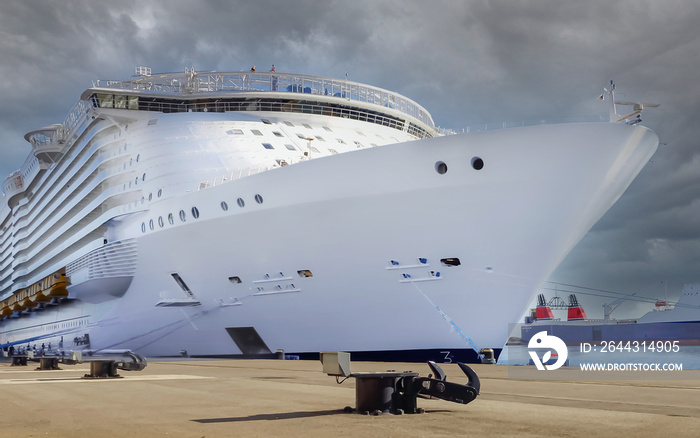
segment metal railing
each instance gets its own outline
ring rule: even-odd
[[[214,93],[230,93],[246,91],[282,92],[340,97],[351,101],[365,102],[380,106],[397,110],[412,117],[434,129],[435,125],[428,111],[414,101],[399,94],[380,88],[346,80],[341,80],[318,76],[271,72],[203,72],[197,73],[192,70],[186,70],[185,73],[173,73],[154,75],[138,75],[127,81],[109,81],[99,80],[93,82],[93,88],[121,89],[156,94],[204,95]]]

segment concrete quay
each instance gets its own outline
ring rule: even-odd
[[[355,382],[353,378],[340,385],[323,373],[321,363],[314,361],[248,360],[178,360],[149,363],[145,370],[138,372],[121,371],[119,379],[81,379],[89,370],[89,364],[62,365],[62,370],[36,371],[34,362],[25,367],[0,362],[0,391],[4,405],[0,415],[0,436],[13,437],[303,437],[311,436],[386,437],[430,437],[477,436],[500,437],[696,437],[700,436],[700,370],[684,370],[680,380],[620,380],[586,381],[572,369],[570,381],[512,380],[508,375],[508,367],[496,365],[473,365],[481,381],[481,396],[466,406],[439,400],[418,400],[418,406],[426,410],[425,414],[373,416],[343,413],[343,407],[355,405]],[[414,371],[426,376],[431,372],[426,364],[352,362],[352,371]],[[466,383],[466,378],[454,364],[441,365],[449,381]]]

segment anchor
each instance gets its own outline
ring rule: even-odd
[[[322,352],[321,357],[325,373],[335,377],[339,384],[351,377],[356,379],[356,408],[348,406],[343,410],[349,413],[353,412],[376,415],[383,413],[391,413],[399,415],[406,413],[422,413],[426,411],[417,406],[417,398],[423,398],[430,399],[435,398],[466,405],[476,399],[480,390],[480,381],[474,370],[464,363],[458,362],[458,365],[468,380],[467,384],[462,384],[446,381],[447,377],[443,370],[432,360],[428,364],[432,372],[428,377],[420,377],[418,373],[410,371],[398,372],[391,370],[386,372],[372,373],[349,373],[350,363],[349,353],[339,352]],[[347,378],[339,381],[340,376]]]

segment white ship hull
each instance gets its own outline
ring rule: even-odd
[[[440,138],[359,151],[288,166],[162,202],[152,207],[150,217],[188,206],[198,206],[200,218],[136,238],[138,268],[123,298],[96,306],[113,306],[106,315],[94,318],[77,332],[90,334],[91,348],[129,348],[147,355],[228,355],[243,354],[225,328],[253,327],[270,351],[313,352],[328,350],[361,351],[420,349],[462,349],[470,347],[425,297],[424,293],[479,347],[500,348],[506,339],[508,324],[518,320],[537,289],[584,234],[617,199],[654,152],[658,139],[647,128],[608,124],[542,126]],[[172,278],[174,272],[182,278],[200,306],[156,307],[157,302],[189,298]],[[473,156],[483,158],[484,168],[476,172],[469,163]],[[448,171],[442,175],[434,171],[437,160],[447,163]],[[440,259],[459,258],[461,266],[443,266]],[[218,207],[223,199],[233,206],[226,213]],[[238,196],[247,200],[245,209],[234,205]],[[310,270],[314,277],[302,278],[297,271]],[[253,201],[255,194],[263,196],[262,205]],[[228,279],[235,275],[243,281],[235,284]],[[86,304],[86,316],[96,311]]]

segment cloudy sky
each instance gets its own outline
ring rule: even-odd
[[[390,89],[416,100],[431,112],[437,125],[457,130],[524,121],[581,118],[606,114],[607,105],[595,99],[611,79],[615,80],[620,99],[660,103],[661,108],[644,111],[644,124],[657,132],[663,145],[622,198],[579,244],[550,279],[564,295],[574,289],[591,315],[600,317],[603,291],[634,293],[651,298],[662,296],[677,297],[684,282],[700,282],[700,124],[695,118],[700,114],[700,9],[693,2],[660,0],[581,1],[577,0],[512,1],[372,0],[245,1],[203,0],[136,1],[126,0],[5,0],[0,5],[0,173],[3,177],[22,165],[31,148],[22,138],[26,132],[61,121],[93,79],[127,79],[138,65],[150,66],[154,72],[183,71],[185,67],[222,71],[267,69],[274,63],[279,71],[341,77]],[[638,313],[649,304],[628,303],[620,312]],[[563,284],[589,287],[577,290]]]

